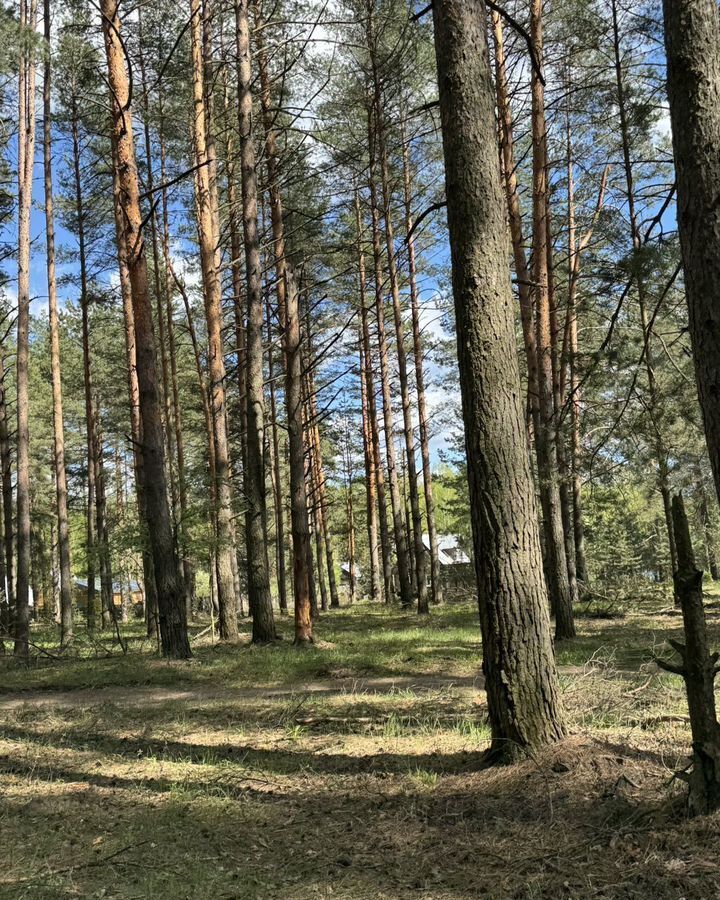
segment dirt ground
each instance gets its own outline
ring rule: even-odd
[[[320,649],[313,678],[278,680],[276,670],[266,684],[240,685],[221,664],[175,687],[153,681],[102,688],[82,687],[73,669],[73,690],[0,693],[0,898],[328,898],[390,900],[397,898],[650,898],[654,900],[720,897],[718,854],[720,815],[689,822],[684,813],[684,787],[673,774],[687,763],[689,736],[681,681],[659,672],[643,649],[655,647],[678,622],[664,616],[628,616],[620,622],[582,621],[578,641],[561,655],[561,677],[571,733],[567,741],[516,766],[483,770],[482,756],[488,737],[476,634],[471,611],[466,619],[449,623],[443,642],[458,649],[451,659],[439,643],[430,646],[422,627],[411,642],[404,640],[397,673],[352,672],[352,666],[328,666]],[[371,624],[357,611],[339,624],[347,641],[359,639]],[[240,667],[253,664],[246,650],[234,649]],[[443,625],[442,611],[428,628]]]

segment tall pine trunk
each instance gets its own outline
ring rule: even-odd
[[[373,119],[376,157],[379,165],[382,195],[382,210],[395,335],[402,415],[409,497],[412,511],[412,527],[407,530],[408,537],[412,538],[412,555],[408,553],[408,569],[415,583],[418,613],[425,614],[429,612],[426,578],[426,559],[422,535],[423,531],[419,497],[414,435],[407,369],[407,360],[392,216],[392,195],[390,182],[385,118],[383,112],[383,98],[378,65],[374,10],[374,0],[371,0],[367,31],[373,83]],[[374,162],[371,157],[371,177]]]
[[[266,301],[266,315],[268,346],[268,372],[271,424],[270,444],[272,489],[276,534],[276,562],[279,608],[282,613],[288,612],[287,594],[285,539],[285,525],[282,492],[280,457],[279,426],[278,427],[273,344],[273,334],[270,304]]]
[[[493,89],[485,27],[485,4],[480,0],[434,0],[433,11],[444,152],[458,351],[483,652],[483,666],[492,736],[492,756],[507,760],[563,737],[565,732],[551,638],[533,487],[528,456],[515,343],[513,301],[509,270],[503,194],[499,175]]]
[[[196,187],[197,220],[208,336],[208,350],[215,465],[216,562],[218,575],[219,631],[222,640],[237,640],[237,603],[232,559],[235,553],[229,449],[226,424],[225,393],[225,370],[222,331],[222,295],[217,238],[219,232],[217,198],[211,179],[214,175],[214,144],[210,136],[210,125],[206,111],[206,92],[204,80],[203,37],[200,0],[190,0],[193,83],[193,134],[197,162]]]
[[[102,619],[103,627],[109,627],[114,620],[115,612],[113,598],[111,565],[106,510],[106,493],[103,438],[100,417],[101,405],[99,395],[96,391],[93,404],[93,433],[92,438],[95,445],[94,459],[95,465],[95,479],[96,501],[95,505],[97,560],[100,574]]]
[[[408,266],[412,320],[413,352],[414,359],[423,479],[423,485],[428,533],[428,541],[430,546],[431,598],[433,603],[438,604],[442,603],[442,588],[434,500],[433,495],[429,429],[425,385],[418,285],[412,210],[411,185],[412,181],[409,148],[403,129],[403,173],[405,229],[408,252]]]
[[[29,655],[30,609],[29,605],[31,552],[29,430],[29,349],[31,237],[30,233],[35,143],[35,49],[31,41],[23,37],[19,63],[18,180],[17,327],[16,367],[17,393],[17,424],[16,435],[17,457],[17,576],[14,633],[15,640],[14,653],[26,659]],[[37,23],[37,0],[20,0],[20,25],[34,35]]]
[[[87,593],[86,598],[86,619],[88,631],[95,628],[96,598],[96,487],[95,483],[96,473],[95,455],[93,393],[90,346],[88,272],[85,230],[85,213],[81,174],[79,123],[79,114],[77,102],[77,85],[74,81],[72,88],[71,122],[76,223],[78,243],[78,258],[80,270],[80,294],[83,364],[83,373],[86,431],[87,465],[86,552]]]
[[[247,416],[246,463],[244,474],[249,603],[253,621],[253,641],[261,643],[275,640],[276,634],[270,590],[266,518],[264,444],[263,310],[260,256],[258,234],[258,191],[256,158],[253,135],[251,86],[252,80],[248,0],[235,0],[238,95],[238,108],[247,299],[246,343],[246,400]]]
[[[148,636],[155,640],[159,639],[158,601],[152,554],[149,541],[149,531],[151,524],[148,520],[145,498],[141,419],[134,317],[127,253],[120,201],[120,190],[118,167],[113,165],[114,200],[113,204],[120,287],[122,298],[131,434],[137,509],[141,532],[141,552],[145,600],[145,613]]]
[[[107,62],[113,126],[112,139],[119,180],[119,201],[122,211],[133,305],[142,432],[142,446],[147,516],[153,524],[150,535],[158,597],[159,621],[162,650],[166,656],[186,658],[191,657],[182,584],[178,571],[168,499],[162,419],[155,353],[153,321],[148,288],[147,265],[143,236],[138,173],[133,135],[130,87],[124,50],[120,35],[121,24],[116,0],[101,0],[102,23]]]
[[[397,460],[394,437],[394,419],[392,403],[390,377],[383,290],[384,277],[383,272],[380,225],[380,211],[377,190],[376,172],[377,168],[376,135],[374,104],[370,103],[368,109],[368,140],[370,156],[369,182],[372,224],[372,240],[374,267],[375,307],[377,326],[377,337],[385,439],[385,445],[393,524],[401,604],[405,607],[411,607],[413,591],[411,581],[408,547],[397,470]],[[387,601],[393,596],[386,593]]]
[[[380,602],[388,595],[391,579],[389,544],[387,529],[386,512],[383,526],[379,523],[385,503],[384,484],[382,477],[382,468],[378,474],[379,441],[375,408],[374,383],[370,353],[365,255],[363,244],[363,229],[359,195],[356,189],[354,202],[356,219],[359,303],[361,323],[359,337],[360,355],[361,407],[363,426],[363,438],[366,486],[367,522],[370,564],[370,592],[372,601]],[[382,572],[380,557],[382,550]]]
[[[161,97],[160,99],[160,123],[159,127],[160,149],[160,173],[162,188],[162,244],[164,272],[166,331],[168,337],[171,374],[172,418],[175,434],[175,446],[177,457],[177,468],[179,515],[179,532],[186,606],[188,616],[192,615],[192,604],[194,592],[194,567],[189,555],[187,479],[181,405],[180,401],[177,352],[175,334],[173,276],[170,258],[170,233],[167,188],[166,157],[164,134],[164,118]]]
[[[533,212],[533,263],[532,274],[534,283],[536,348],[538,358],[539,422],[535,437],[538,456],[538,471],[544,489],[541,493],[545,544],[545,570],[552,607],[556,618],[556,639],[572,638],[575,634],[572,605],[574,598],[568,572],[565,533],[562,510],[558,453],[558,431],[559,411],[556,407],[554,348],[554,335],[550,232],[549,227],[547,133],[545,113],[544,87],[537,69],[533,66],[532,77]],[[542,0],[531,0],[531,32],[536,57],[542,61]]]
[[[318,525],[323,543],[324,556],[327,569],[331,608],[336,608],[340,606],[335,569],[334,557],[329,524],[329,506],[327,497],[325,469],[323,459],[314,375],[314,365],[312,359],[312,343],[310,339],[310,326],[308,321],[308,359],[306,367],[307,372],[308,415],[311,455],[317,494],[316,501]]]
[[[73,632],[72,597],[72,580],[68,515],[68,494],[65,455],[65,445],[59,328],[55,263],[55,240],[53,200],[51,82],[51,35],[50,0],[44,0],[44,35],[46,44],[43,89],[43,148],[45,207],[46,248],[53,412],[54,452],[53,456],[57,512],[60,602],[60,639],[62,648],[72,640]]]
[[[15,570],[14,552],[15,538],[13,508],[12,459],[8,420],[7,399],[7,369],[5,365],[5,349],[0,345],[0,461],[2,492],[3,538],[2,552],[4,556],[5,568],[5,592],[8,612],[7,629],[10,630],[15,610]]]
[[[717,152],[720,141],[720,14],[714,0],[664,0],[665,40],[668,67],[667,76],[678,192],[678,219],[696,377],[708,448],[717,493],[720,500],[720,308],[718,301],[718,286],[720,282],[720,225],[717,200],[720,195],[720,163]]]

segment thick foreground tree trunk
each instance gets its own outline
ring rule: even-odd
[[[565,733],[551,639],[533,486],[527,451],[515,340],[512,290],[508,265],[505,211],[498,164],[494,95],[485,30],[486,10],[482,0],[435,0],[433,11],[444,150],[459,363],[483,649],[483,663],[492,735],[491,757],[510,760],[527,751],[562,738]]]
[[[696,376],[708,447],[717,493],[720,500],[720,212],[717,204],[720,193],[720,15],[715,0],[664,0],[665,34],[668,92],[672,126],[678,197],[677,211]]]
[[[166,482],[164,440],[155,354],[152,313],[148,290],[147,265],[143,238],[138,176],[133,135],[129,83],[124,51],[120,36],[121,24],[116,0],[101,0],[101,11],[112,103],[114,157],[119,176],[119,201],[122,208],[134,317],[143,444],[142,448],[145,479],[145,499],[148,521],[152,522],[150,537],[158,596],[159,620],[162,650],[165,655],[180,658],[190,657],[183,587],[176,560]]]

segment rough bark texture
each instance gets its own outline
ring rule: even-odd
[[[24,42],[19,61],[18,194],[17,321],[16,375],[17,385],[17,420],[16,441],[17,463],[17,579],[14,626],[15,654],[26,659],[29,651],[30,611],[29,601],[31,549],[29,446],[29,328],[30,306],[30,231],[35,141],[35,49]],[[20,24],[35,33],[37,21],[37,0],[20,0]]]
[[[435,0],[433,11],[443,137],[460,378],[465,429],[476,572],[493,755],[509,760],[532,748],[560,739],[565,733],[551,639],[534,496],[526,442],[515,342],[512,289],[509,275],[504,203],[498,166],[494,95],[485,30],[485,4],[479,0]]]
[[[119,201],[122,211],[133,305],[143,443],[142,448],[145,477],[145,495],[148,520],[153,522],[150,535],[158,597],[160,635],[163,654],[185,659],[191,656],[182,583],[178,571],[172,529],[165,472],[164,443],[155,354],[152,314],[148,289],[147,266],[142,229],[142,218],[130,103],[129,81],[120,33],[121,24],[116,0],[101,0],[101,12],[111,98],[113,127],[112,138],[119,179]]]
[[[717,299],[720,282],[720,212],[717,201],[720,191],[720,37],[720,14],[714,0],[664,0],[665,38],[667,57],[667,73],[678,195],[677,211],[696,376],[708,447],[717,493],[720,500],[720,304]]]
[[[249,603],[253,621],[253,641],[266,642],[276,639],[276,635],[270,590],[267,544],[264,455],[264,391],[262,335],[263,331],[263,307],[258,230],[258,192],[256,159],[253,138],[251,85],[252,81],[248,0],[235,0],[240,147],[247,300],[246,344],[247,410],[246,464],[244,474]]]
[[[46,248],[53,412],[54,451],[53,455],[57,505],[60,606],[60,632],[61,646],[66,646],[72,638],[73,629],[72,608],[72,579],[68,517],[68,494],[65,461],[65,447],[59,329],[55,264],[55,245],[52,158],[51,76],[50,31],[50,0],[44,0],[44,34],[46,46],[43,87],[43,136]]]

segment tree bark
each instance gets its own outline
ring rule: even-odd
[[[79,113],[77,103],[77,84],[73,82],[72,91],[71,121],[76,222],[78,242],[78,256],[80,271],[80,298],[82,325],[83,372],[86,430],[87,464],[87,496],[86,547],[87,577],[86,620],[88,630],[92,631],[95,626],[96,587],[95,583],[96,543],[96,516],[95,512],[96,494],[95,478],[96,474],[95,454],[96,446],[93,433],[94,412],[93,407],[93,387],[90,351],[89,304],[84,200],[82,187],[79,128]]]
[[[682,608],[685,644],[670,639],[670,644],[682,659],[682,665],[676,665],[665,660],[657,660],[662,668],[684,677],[691,729],[693,754],[691,771],[681,774],[689,786],[688,809],[691,816],[708,814],[720,808],[720,725],[717,720],[714,685],[720,654],[709,651],[702,591],[703,572],[697,569],[682,495],[675,495],[671,501],[677,553],[677,568],[674,574],[675,589]]]
[[[14,546],[15,542],[13,512],[12,457],[9,433],[7,407],[7,388],[6,384],[7,370],[5,364],[5,350],[0,346],[0,462],[2,487],[3,541],[2,551],[5,559],[5,580],[8,617],[7,626],[9,631],[13,621],[15,606],[15,577]]]
[[[412,516],[412,527],[407,534],[412,536],[413,559],[408,552],[408,569],[413,569],[418,614],[429,614],[428,596],[426,578],[426,557],[423,540],[422,517],[420,507],[415,449],[414,429],[410,400],[405,343],[391,206],[392,202],[381,82],[378,67],[374,10],[374,0],[371,1],[367,28],[374,92],[374,113],[373,118],[376,147],[370,146],[371,157],[375,149],[380,171],[382,194],[382,205],[389,278],[393,312],[402,413],[409,496]],[[371,178],[374,160],[371,158]]]
[[[559,480],[558,449],[558,411],[555,407],[556,395],[554,381],[555,375],[551,288],[551,271],[548,202],[548,168],[544,89],[537,70],[533,66],[532,75],[533,212],[533,278],[535,301],[536,348],[538,361],[539,421],[535,437],[538,459],[538,474],[544,489],[541,493],[545,531],[545,572],[556,622],[555,639],[566,639],[575,636],[572,605],[574,600],[569,579]],[[536,57],[542,60],[542,0],[531,0],[531,33]]]
[[[437,533],[432,485],[432,474],[429,443],[430,443],[423,361],[423,345],[421,333],[420,311],[414,236],[412,232],[413,225],[411,187],[411,170],[408,144],[406,143],[403,128],[403,173],[406,239],[408,248],[408,265],[409,275],[414,359],[423,479],[423,486],[430,548],[431,598],[434,604],[442,604],[442,590]]]
[[[97,391],[94,397],[92,435],[95,447],[94,453],[96,502],[95,502],[97,559],[100,574],[102,619],[103,627],[110,627],[115,617],[112,583],[112,575],[106,509],[106,485],[104,463],[103,437],[100,417],[101,405]]]
[[[23,37],[19,65],[18,191],[17,314],[16,376],[17,386],[17,428],[16,432],[17,472],[17,576],[14,633],[15,640],[14,653],[27,660],[29,653],[30,615],[29,603],[31,554],[29,427],[29,346],[31,237],[30,233],[35,143],[35,48]],[[37,22],[37,0],[20,0],[20,26],[35,34]]]
[[[65,445],[59,328],[55,263],[55,241],[53,195],[52,151],[51,33],[50,0],[44,0],[44,35],[46,43],[43,88],[43,137],[46,249],[53,413],[54,454],[53,458],[56,492],[60,596],[60,647],[66,647],[73,637],[72,580],[68,516],[68,494],[65,455]]]
[[[235,5],[240,149],[247,298],[246,347],[247,429],[246,464],[244,474],[249,601],[253,622],[253,641],[262,643],[275,640],[276,635],[269,581],[265,493],[264,442],[264,391],[262,334],[263,330],[263,303],[261,281],[261,268],[258,237],[258,195],[256,159],[253,138],[251,85],[252,81],[248,0],[236,0]],[[300,397],[300,416],[302,412],[302,402]]]
[[[308,320],[308,338],[307,342],[309,358],[307,364],[308,421],[310,437],[311,456],[317,493],[316,501],[318,524],[324,547],[324,555],[327,568],[330,599],[330,606],[337,609],[340,605],[335,568],[334,555],[329,527],[329,510],[326,487],[326,479],[319,426],[312,356],[312,343],[310,339],[310,324]]]
[[[172,418],[175,434],[175,446],[177,457],[178,494],[179,506],[179,529],[186,608],[188,617],[192,616],[192,604],[194,592],[194,567],[190,557],[188,529],[188,517],[187,480],[182,420],[182,411],[180,402],[173,297],[173,276],[170,257],[170,232],[167,191],[166,156],[164,134],[164,115],[160,96],[160,125],[159,129],[160,151],[160,174],[162,187],[162,244],[165,279],[165,310],[171,372],[172,402]]]
[[[720,190],[720,163],[716,153],[720,140],[720,14],[713,0],[664,0],[665,38],[667,57],[667,77],[678,193],[677,212],[696,377],[708,448],[717,494],[720,500],[720,316],[717,287],[720,283],[720,212],[716,206]]]
[[[270,305],[268,301],[266,305],[266,313],[268,344],[268,371],[271,423],[270,449],[271,453],[271,473],[276,533],[276,560],[279,606],[281,613],[287,613],[288,609],[287,597],[284,511],[283,509],[280,458],[279,430],[277,418],[277,408],[275,382],[275,372],[273,348],[273,335]]]
[[[225,369],[222,333],[222,290],[216,237],[219,231],[217,197],[211,181],[214,171],[214,145],[206,111],[205,65],[203,57],[203,36],[200,0],[190,0],[193,80],[193,134],[197,162],[196,191],[197,216],[208,338],[208,350],[215,464],[216,562],[218,573],[219,633],[222,640],[236,641],[238,636],[236,595],[232,559],[235,553],[229,449],[226,426]]]
[[[528,396],[527,403],[532,425],[532,438],[538,463],[539,489],[545,533],[552,533],[548,519],[556,503],[562,504],[563,497],[558,493],[557,499],[552,496],[552,480],[543,476],[547,465],[544,455],[544,446],[541,434],[541,420],[539,374],[539,363],[536,316],[533,307],[533,276],[529,267],[526,254],[514,153],[513,122],[507,80],[503,30],[501,18],[497,12],[493,12],[492,19],[495,56],[496,85],[500,138],[501,165],[508,209],[508,219],[519,298],[520,314],[528,376]],[[552,571],[556,565],[552,553],[554,544],[546,541],[543,548],[545,572]],[[570,575],[568,566],[568,588],[570,589]],[[563,522],[563,539],[567,530]]]
[[[182,583],[178,571],[170,514],[165,469],[165,454],[155,352],[152,314],[148,289],[147,266],[142,228],[138,175],[133,134],[128,73],[120,32],[121,24],[116,0],[101,0],[101,14],[110,88],[113,127],[112,136],[120,190],[118,198],[122,211],[133,305],[143,443],[142,447],[147,516],[154,526],[149,530],[158,596],[160,636],[163,654],[185,659],[191,656]]]
[[[498,166],[493,89],[485,27],[486,5],[480,0],[434,0],[433,12],[445,164],[458,351],[483,652],[483,663],[492,736],[491,756],[507,760],[563,737],[565,733],[551,638],[533,487],[528,457],[515,344],[512,288],[510,283],[504,204]]]
[[[532,278],[526,254],[514,151],[513,124],[507,78],[502,21],[500,15],[493,11],[492,18],[495,59],[495,78],[500,140],[500,151],[504,186],[507,199],[509,225],[515,273],[518,289],[521,322],[528,376],[528,408],[531,415],[534,438],[539,430],[538,358],[536,341],[535,320],[532,297]]]
[[[294,271],[287,258],[285,223],[280,181],[278,148],[271,103],[270,77],[263,29],[262,4],[258,0],[255,4],[255,20],[258,44],[258,66],[260,81],[260,95],[265,144],[265,157],[267,172],[279,323],[283,342],[285,381],[285,399],[289,433],[291,505],[291,524],[293,547],[294,596],[296,612],[296,642],[302,644],[312,639],[312,633],[307,633],[305,619],[310,600],[311,574],[301,570],[308,557],[305,535],[309,546],[309,527],[304,470],[305,443],[303,439],[302,416],[302,354],[298,287]],[[279,482],[279,451],[276,428],[273,437],[277,469],[276,478]],[[298,614],[298,602],[302,610]]]
[[[578,371],[578,336],[577,291],[579,280],[582,247],[578,247],[576,236],[574,177],[574,160],[570,124],[568,120],[567,129],[567,165],[568,241],[569,274],[568,287],[568,304],[566,324],[567,349],[566,358],[562,365],[563,373],[568,369],[569,377],[569,399],[571,436],[570,447],[570,469],[576,576],[581,585],[588,586],[588,577],[584,533],[584,522],[582,506],[582,483],[580,471],[581,431],[581,395]]]
[[[354,605],[356,598],[356,574],[355,570],[356,552],[356,538],[353,494],[354,474],[353,456],[349,416],[345,418],[344,467],[346,502],[347,548],[349,570],[348,574],[349,590],[349,603]]]
[[[113,165],[114,213],[119,276],[122,300],[131,432],[132,449],[138,517],[141,530],[141,552],[145,600],[145,613],[148,636],[155,640],[159,639],[158,606],[157,590],[149,539],[149,524],[145,502],[142,445],[142,432],[133,305],[120,197],[120,185],[117,165]]]
[[[382,515],[382,510],[385,505],[384,485],[381,468],[378,476],[378,464],[379,442],[375,407],[374,384],[370,354],[370,342],[368,318],[365,255],[362,242],[363,232],[359,193],[355,190],[355,206],[358,264],[358,282],[361,323],[359,339],[360,349],[361,408],[363,424],[363,438],[366,485],[367,520],[370,567],[370,596],[373,601],[380,602],[389,595],[391,578],[389,544],[386,517],[381,537],[383,566],[380,570],[380,547],[378,543],[378,520]]]
[[[705,547],[708,567],[711,577],[715,581],[720,578],[715,547],[715,543],[709,509],[707,494],[703,483],[702,474],[698,465],[696,472],[696,486],[698,509]]]
[[[368,109],[368,131],[370,158],[369,182],[371,209],[375,291],[375,306],[378,335],[378,344],[386,455],[396,553],[401,605],[409,608],[412,604],[412,587],[410,575],[407,540],[397,472],[397,462],[394,438],[394,420],[392,404],[384,304],[382,254],[380,234],[380,213],[377,192],[376,173],[377,163],[374,106],[371,102]],[[386,599],[393,597],[391,593],[386,595]]]

